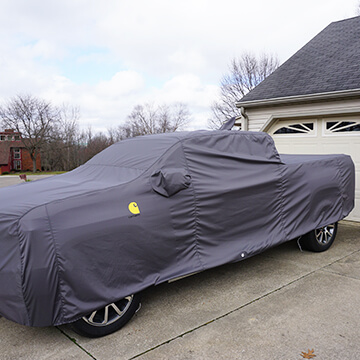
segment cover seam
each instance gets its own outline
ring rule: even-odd
[[[285,170],[285,166],[283,171],[281,168],[281,164],[279,164],[278,169],[279,169],[280,177],[280,211],[281,217],[280,217],[283,230],[286,237],[286,240],[289,240],[289,235],[285,229],[284,212],[284,189],[283,174]]]
[[[342,217],[344,213],[344,208],[345,198],[343,190],[344,180],[344,176],[341,169],[341,163],[339,161],[338,157],[336,157],[336,161],[339,174],[341,178],[342,185],[339,189],[341,195],[342,201],[341,203]]]
[[[21,235],[20,228],[20,218],[17,222],[17,227],[16,229],[19,241],[18,243],[19,245],[20,260],[21,266],[21,274],[20,272],[21,280],[21,292],[23,300],[25,307],[27,318],[29,325],[31,324],[31,321],[29,313],[29,307],[25,298],[25,289],[24,270],[24,258],[23,253],[21,250],[21,246],[24,242]]]
[[[60,267],[59,257],[54,235],[53,231],[53,227],[50,218],[47,207],[45,204],[44,206],[46,213],[47,218],[49,223],[49,227],[52,241],[55,255],[56,267],[57,268],[58,280],[57,288],[58,292],[57,298],[59,298],[61,303],[61,307],[60,312],[61,322],[65,318],[64,313],[64,304],[65,306],[64,298],[61,292],[61,284],[62,280],[61,277],[62,271]]]
[[[183,141],[180,141],[183,152],[187,170],[188,170],[192,179],[191,183],[193,192],[195,209],[195,251],[199,261],[200,265],[204,271],[205,267],[201,259],[200,253],[199,250],[199,235],[198,237],[199,222],[198,217],[199,219],[198,208],[198,201],[193,180],[192,173],[189,167],[187,158],[183,143]]]

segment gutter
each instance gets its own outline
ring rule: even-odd
[[[245,109],[244,107],[240,107],[240,111],[242,118],[243,116],[244,121],[242,123],[242,129],[240,130],[247,131],[248,131],[248,127],[249,119],[246,113],[245,114]]]
[[[242,108],[247,107],[247,108],[254,107],[269,106],[276,105],[297,103],[319,101],[337,99],[343,98],[360,97],[360,89],[354,89],[350,90],[345,90],[329,92],[322,93],[301,95],[282,97],[275,98],[269,99],[265,99],[246,101],[240,101],[235,104],[240,110],[242,114]]]

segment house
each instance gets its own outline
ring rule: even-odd
[[[24,143],[27,140],[21,138],[21,134],[11,129],[6,129],[0,133],[0,175],[6,172],[8,173],[12,171],[25,171],[33,169],[33,163],[29,153],[26,149]],[[38,155],[36,161],[36,165],[37,169],[41,169],[41,162],[40,155]]]
[[[271,134],[280,153],[320,154],[325,153],[343,153],[351,155],[355,164],[356,176],[355,208],[349,216],[349,220],[360,221],[360,16],[341,21],[333,22],[310,41],[260,84],[246,95],[236,105],[240,108],[242,115],[241,122],[242,130],[263,131]]]

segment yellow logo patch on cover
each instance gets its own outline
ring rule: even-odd
[[[135,214],[140,214],[140,210],[136,202],[131,202],[130,204],[129,202],[128,209],[131,213],[137,215]]]

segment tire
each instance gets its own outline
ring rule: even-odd
[[[303,236],[300,240],[301,247],[304,249],[315,252],[320,252],[328,250],[334,242],[337,232],[338,224],[337,222],[332,224],[319,228],[308,233]]]
[[[114,303],[108,305],[101,309],[93,311],[94,312],[88,314],[71,324],[72,329],[78,334],[87,337],[93,338],[105,336],[117,331],[125,325],[132,317],[136,313],[140,306],[140,294],[135,294],[124,298]]]

